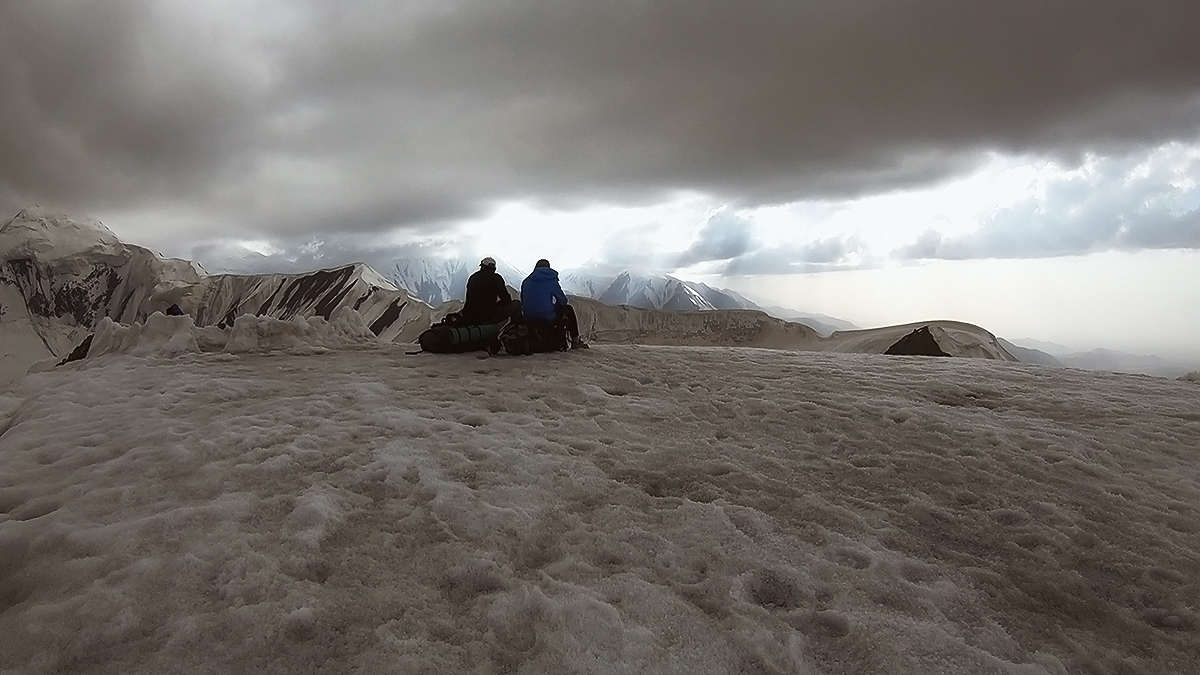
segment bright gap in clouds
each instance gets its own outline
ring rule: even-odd
[[[885,255],[893,249],[910,243],[925,230],[932,227],[947,234],[964,234],[975,229],[981,216],[1035,194],[1039,179],[1062,172],[1046,162],[1032,163],[1027,159],[993,155],[985,166],[974,174],[926,188],[897,191],[842,201],[799,202],[780,206],[738,210],[737,215],[754,224],[768,242],[802,244],[815,239],[854,237],[862,240],[876,256]]]
[[[677,255],[695,235],[707,217],[720,207],[710,197],[696,193],[679,193],[672,198],[656,204],[637,206],[603,205],[568,211],[521,202],[505,202],[486,218],[463,225],[461,229],[466,239],[475,241],[473,253],[498,257],[519,268],[532,268],[538,258],[549,258],[556,269],[568,269],[609,262],[621,268],[630,267],[650,271],[669,269]]]
[[[466,239],[474,240],[474,254],[489,251],[519,268],[547,256],[559,270],[594,264],[676,274],[687,279],[712,273],[715,263],[678,266],[679,258],[714,216],[722,215],[740,222],[749,230],[753,245],[765,248],[799,246],[820,240],[853,238],[862,242],[868,252],[860,264],[876,264],[894,248],[910,244],[931,226],[948,235],[964,234],[976,228],[979,217],[1033,195],[1040,180],[1063,173],[1047,163],[1033,164],[1028,159],[993,155],[985,166],[972,175],[928,188],[900,191],[846,200],[800,201],[782,205],[736,209],[714,197],[696,192],[680,192],[658,203],[631,207],[600,205],[571,210],[540,206],[523,201],[502,203],[487,217],[461,226]]]
[[[609,268],[664,272],[691,279],[879,268],[893,262],[923,259],[1060,258],[1111,250],[1193,248],[1200,244],[1184,216],[1200,207],[1200,194],[1194,177],[1200,162],[1200,146],[1172,142],[1137,157],[1088,156],[1076,167],[1032,157],[991,154],[975,173],[932,186],[838,200],[810,200],[744,209],[710,195],[685,191],[654,204],[629,207],[597,205],[571,210],[518,202],[501,203],[489,217],[460,226],[478,250],[504,258],[519,267],[548,256],[560,270],[596,263]]]

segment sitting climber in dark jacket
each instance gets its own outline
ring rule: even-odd
[[[502,277],[496,271],[496,261],[490,257],[484,257],[480,264],[480,269],[468,278],[465,299],[461,314],[466,323],[471,324],[501,323],[513,319],[520,312],[520,302],[513,300]]]
[[[553,270],[546,259],[538,260],[532,273],[523,281],[521,291],[522,315],[525,323],[532,324],[563,325],[570,335],[572,349],[588,347],[579,337],[578,320],[575,311],[561,287],[557,271]]]

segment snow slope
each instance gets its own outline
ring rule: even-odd
[[[1192,382],[1054,369],[984,359],[938,359],[734,348],[597,344],[592,350],[527,357],[405,356],[401,345],[380,345],[350,309],[330,322],[244,317],[230,331],[194,327],[188,317],[154,316],[138,329],[104,323],[92,358],[26,377],[0,400],[0,673],[59,673],[792,673],[831,675],[1195,673],[1200,649],[1200,386]],[[216,346],[212,337],[231,332],[245,337]]]
[[[0,228],[0,288],[5,287],[6,307],[17,304],[13,291],[19,295],[26,311],[20,318],[26,319],[48,351],[56,355],[64,354],[79,343],[102,316],[126,323],[142,319],[150,313],[145,307],[160,305],[157,309],[165,309],[181,290],[200,281],[203,271],[188,261],[164,259],[143,248],[123,244],[98,221],[48,214],[31,207],[22,211]]]
[[[38,329],[28,311],[24,299],[17,288],[0,282],[0,386],[24,375],[31,365],[39,361],[54,358],[55,354],[40,337]]]
[[[350,306],[364,316],[375,334],[385,340],[413,341],[430,323],[433,309],[396,287],[369,267],[360,264],[302,274],[207,275],[199,265],[183,260],[165,259],[142,247],[122,243],[98,221],[48,214],[32,207],[21,212],[0,229],[0,334],[12,337],[12,346],[5,345],[3,356],[6,363],[0,377],[10,371],[24,372],[33,356],[65,357],[104,317],[126,325],[142,322],[155,311],[164,311],[172,304],[179,304],[200,325],[230,325],[242,314],[263,315],[284,319],[319,316],[329,320],[337,309]]]

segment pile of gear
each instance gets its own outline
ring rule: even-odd
[[[588,347],[579,337],[578,318],[561,287],[557,273],[546,259],[538,260],[533,271],[521,284],[521,301],[512,298],[502,277],[497,273],[495,259],[488,257],[481,261],[479,270],[468,279],[464,306],[460,312],[450,314],[421,334],[418,340],[423,351],[439,353],[457,353],[486,350],[494,356],[502,350],[514,356]]]

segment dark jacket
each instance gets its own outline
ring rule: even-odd
[[[489,323],[497,320],[503,307],[511,303],[512,299],[502,277],[492,269],[481,269],[468,277],[465,300],[461,313],[468,323]]]
[[[556,304],[564,306],[568,305],[568,300],[560,285],[557,271],[549,267],[538,267],[522,282],[521,293],[522,311],[525,319],[529,321],[551,323],[557,319]]]

